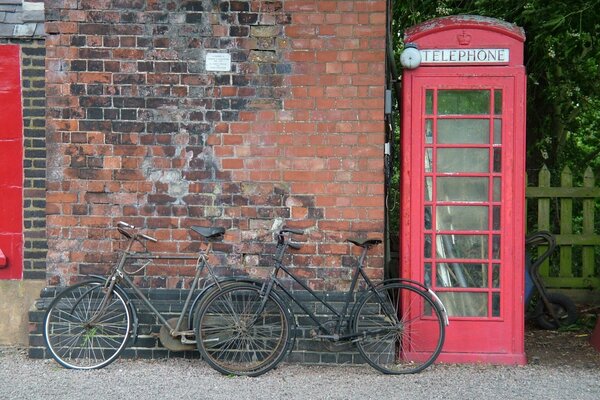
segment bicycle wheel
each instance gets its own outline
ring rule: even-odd
[[[261,288],[248,283],[230,283],[210,293],[202,302],[195,319],[195,326],[198,348],[204,360],[216,370],[224,374],[255,376],[261,375],[276,366],[286,354],[291,332],[287,307],[276,295],[272,294],[266,299],[260,295]]]
[[[444,340],[445,326],[441,311],[428,295],[420,289],[400,283],[390,283],[377,288],[373,291],[368,292],[358,303],[353,320],[354,332],[361,335],[357,343],[359,351],[368,363],[376,369],[387,374],[407,374],[421,371],[433,363],[441,351]]]
[[[57,296],[49,306],[44,319],[44,337],[47,347],[54,359],[64,367],[75,369],[91,369],[102,368],[114,361],[125,347],[131,328],[131,313],[124,296],[117,290],[113,290],[104,307],[101,306],[106,295],[102,282],[91,281],[77,284],[66,289]]]

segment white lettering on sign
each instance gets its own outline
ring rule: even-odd
[[[484,49],[481,48],[477,49],[424,49],[420,50],[422,64],[484,64],[488,63],[501,64],[505,64],[509,63],[510,55],[509,49],[505,48],[494,48]]]
[[[228,53],[206,53],[205,67],[206,71],[227,72],[231,71],[231,55]]]

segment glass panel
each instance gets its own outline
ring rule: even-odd
[[[501,247],[501,240],[500,235],[493,235],[492,244],[492,258],[495,259],[500,259]]]
[[[432,277],[432,270],[431,272],[432,264],[430,263],[425,263],[424,266],[424,283],[426,287],[431,287]]]
[[[436,224],[438,230],[488,230],[488,207],[484,206],[438,206],[436,209]]]
[[[425,151],[425,172],[432,172],[433,150],[430,148],[426,148]]]
[[[440,287],[461,287],[480,288],[487,287],[488,275],[487,264],[471,263],[438,263],[436,269],[436,285]]]
[[[500,293],[496,292],[492,293],[492,317],[500,317]]]
[[[462,148],[450,148],[446,149],[438,149],[437,154],[437,162],[436,164],[438,172],[489,172],[489,153],[488,149]]]
[[[488,259],[488,235],[454,235],[437,235],[436,248],[437,257],[449,259],[453,258],[476,259]]]
[[[433,120],[431,119],[426,119],[425,124],[425,140],[427,144],[429,144],[433,143]]]
[[[431,235],[425,235],[424,239],[424,257],[427,258],[431,258],[432,254],[432,240]]]
[[[501,201],[501,178],[499,177],[494,177],[493,180],[493,201],[497,202]]]
[[[501,144],[502,136],[502,120],[500,119],[494,119],[494,144]]]
[[[493,230],[497,230],[501,229],[501,211],[500,206],[493,206],[493,221],[492,228]]]
[[[489,119],[439,119],[437,126],[437,142],[441,144],[489,144]]]
[[[425,206],[424,228],[427,230],[431,230],[432,228],[432,223],[431,219],[432,213],[432,207],[430,206]]]
[[[488,297],[487,293],[476,293],[454,292],[436,292],[446,307],[449,316],[482,317],[487,317],[488,313]]]
[[[501,149],[499,148],[494,148],[493,151],[493,172],[497,172],[497,173],[501,172]]]
[[[426,92],[426,114],[428,115],[432,115],[433,113],[433,90],[431,89],[427,89]]]
[[[493,264],[492,279],[492,287],[495,288],[499,288],[500,286],[500,264]]]
[[[495,90],[494,93],[494,114],[497,115],[501,115],[502,113],[502,90]]]
[[[438,90],[438,103],[437,107],[439,115],[470,114],[490,114],[490,90]]]
[[[425,177],[425,201],[431,201],[432,199],[432,177]]]
[[[437,192],[436,196],[438,201],[453,201],[476,202],[488,201],[489,178],[473,177],[439,177],[437,180]]]

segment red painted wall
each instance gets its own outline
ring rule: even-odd
[[[23,132],[20,73],[20,48],[16,45],[0,45],[0,249],[5,257],[0,254],[0,279],[18,279],[22,278],[23,214],[22,210],[23,174]]]

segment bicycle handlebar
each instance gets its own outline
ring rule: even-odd
[[[123,234],[125,236],[129,238],[131,238],[131,234],[130,234],[120,228],[136,229],[136,227],[123,221],[118,221],[117,224],[119,232]],[[137,233],[134,236],[135,239],[139,239],[139,238],[150,241],[156,243],[157,239],[145,234]]]

